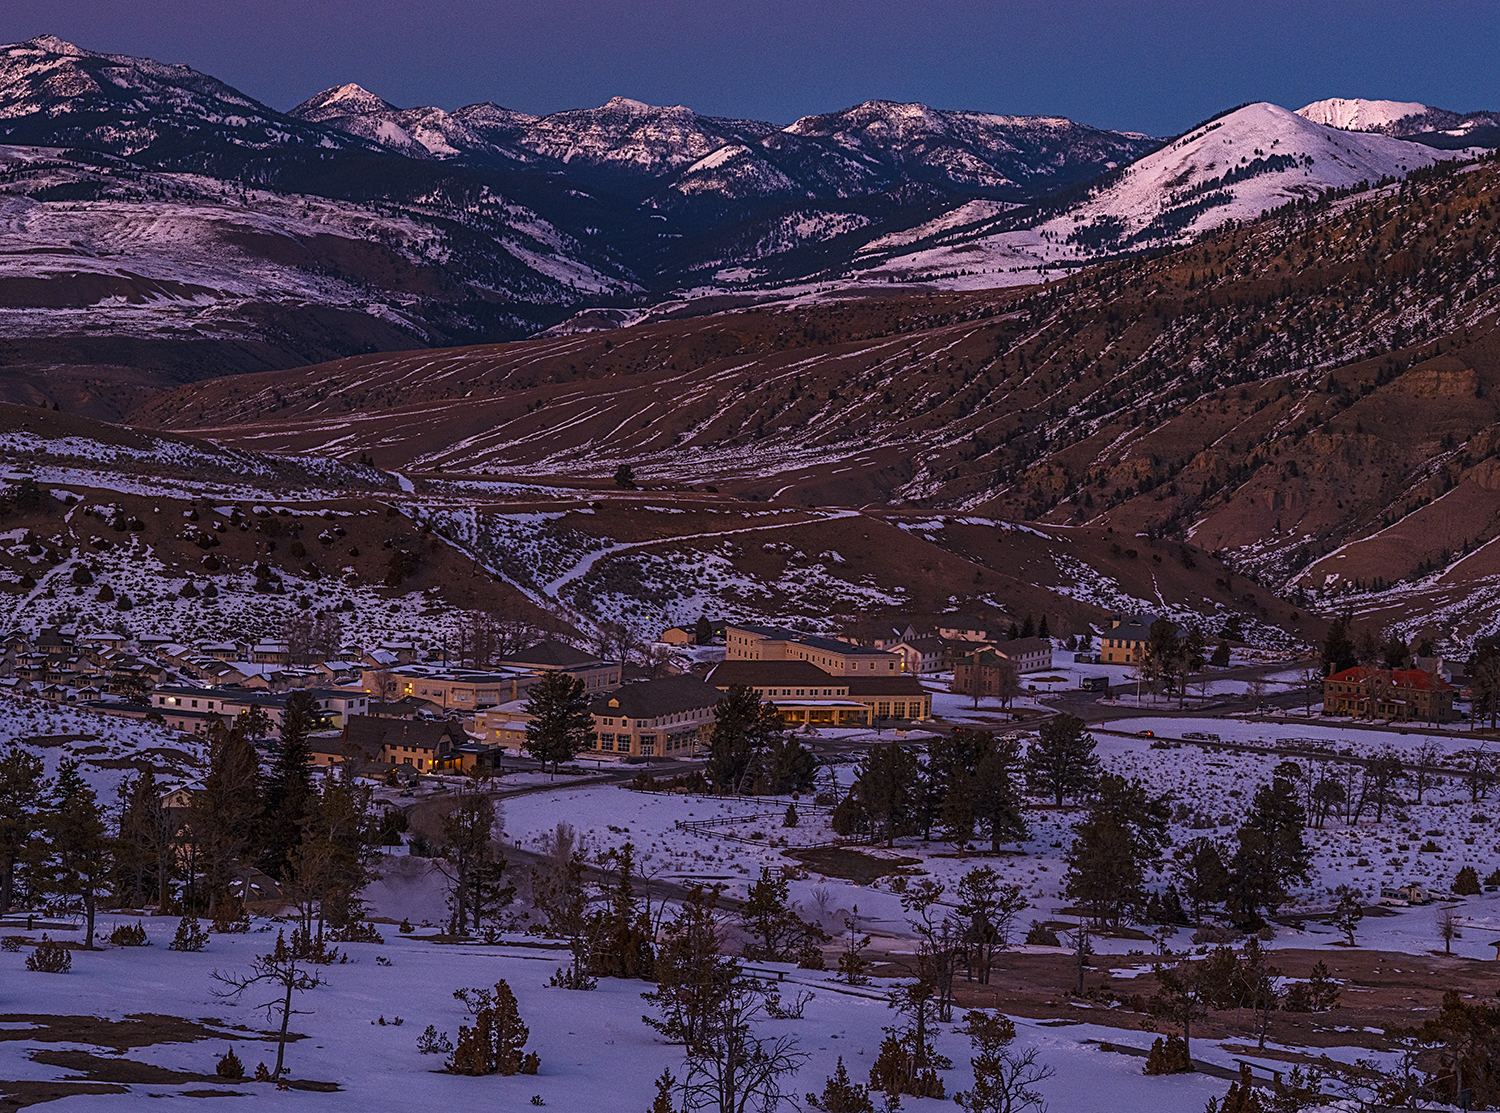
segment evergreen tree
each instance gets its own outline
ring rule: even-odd
[[[1016,1035],[1014,1023],[1004,1016],[972,1011],[967,1014],[965,1030],[969,1036],[974,1054],[971,1059],[974,1081],[973,1089],[955,1094],[954,1100],[965,1113],[1020,1113],[1028,1109],[1046,1110],[1043,1095],[1033,1087],[1055,1074],[1053,1068],[1039,1063],[1036,1049],[1017,1053],[1009,1048]]]
[[[536,1074],[539,1067],[538,1056],[523,1052],[529,1037],[529,1028],[521,1021],[517,1001],[507,981],[500,980],[492,992],[478,989],[460,989],[453,994],[474,1014],[475,1026],[460,1026],[458,1042],[446,1067],[454,1073],[472,1075],[500,1074],[508,1076],[518,1074]]]
[[[1355,666],[1358,662],[1354,646],[1349,634],[1346,619],[1339,617],[1333,620],[1328,629],[1322,653],[1322,669],[1325,677]]]
[[[1065,797],[1079,797],[1093,790],[1099,779],[1099,763],[1094,751],[1097,742],[1086,732],[1083,720],[1069,714],[1060,714],[1047,719],[1040,728],[1038,738],[1028,746],[1025,763],[1028,787],[1033,794],[1052,797],[1060,808]]]
[[[1215,649],[1210,660],[1210,664],[1218,668],[1224,668],[1229,666],[1231,659],[1231,651],[1227,642],[1221,639]]]
[[[705,615],[701,614],[695,625],[694,631],[695,643],[700,646],[711,645],[713,638],[713,627]]]
[[[1095,809],[1075,830],[1075,838],[1066,857],[1068,867],[1064,882],[1064,893],[1086,910],[1093,923],[1114,929],[1129,911],[1140,906],[1145,899],[1144,872],[1128,830],[1114,816]]]
[[[65,897],[78,897],[85,912],[85,947],[93,950],[95,915],[99,890],[103,885],[110,869],[109,846],[103,814],[93,790],[82,780],[77,759],[64,759],[60,763],[46,822],[48,844],[45,871],[49,889]]]
[[[1270,784],[1261,786],[1256,792],[1247,819],[1238,831],[1238,845],[1231,867],[1233,878],[1231,902],[1238,921],[1247,926],[1259,926],[1262,909],[1273,914],[1287,898],[1287,886],[1295,881],[1307,879],[1312,857],[1304,842],[1305,815],[1292,782],[1276,776]]]
[[[1014,743],[1001,743],[991,740],[991,744],[979,759],[974,776],[974,815],[983,830],[987,833],[993,853],[999,851],[1001,843],[1025,838],[1028,830],[1022,811],[1022,802],[1013,782],[1012,771],[1018,761]]]
[[[852,792],[858,799],[861,811],[891,846],[896,837],[915,833],[918,828],[918,808],[922,778],[919,764],[914,754],[898,744],[874,745],[865,755],[859,766]]]
[[[1225,864],[1222,848],[1211,838],[1200,837],[1192,840],[1185,846],[1183,858],[1178,863],[1177,880],[1188,903],[1194,923],[1201,923],[1206,913],[1224,902],[1230,894],[1231,876]]]
[[[753,688],[732,685],[715,706],[715,721],[709,742],[709,755],[705,773],[717,792],[739,794],[754,790],[758,783],[779,783],[782,779],[802,785],[813,770],[808,767],[811,756],[788,738],[784,721],[774,704],[762,701]],[[771,777],[761,780],[768,748],[774,751]]]
[[[673,1097],[673,1091],[677,1084],[669,1069],[664,1069],[663,1073],[655,1079],[656,1090],[652,1104],[646,1113],[676,1113]]]
[[[779,795],[812,792],[817,764],[813,753],[783,729],[777,733],[768,727],[766,744],[758,760],[759,773],[754,782],[754,789],[758,794]]]
[[[806,1094],[808,1105],[822,1113],[875,1113],[867,1088],[851,1080],[840,1055],[834,1074],[826,1079],[821,1094]]]
[[[1032,614],[1028,613],[1019,631],[1019,637],[1023,639],[1037,636],[1035,620]]]
[[[266,873],[279,881],[287,881],[289,865],[301,839],[301,826],[312,793],[311,760],[308,737],[322,719],[311,692],[300,690],[291,694],[284,709],[278,741],[272,748],[271,768],[265,780],[261,867]]]
[[[789,901],[789,880],[784,874],[773,873],[769,867],[762,867],[759,879],[750,885],[746,899],[739,911],[743,932],[751,939],[744,946],[745,957],[759,961],[795,962],[808,946],[827,941],[828,937],[819,926],[803,920]]]
[[[41,758],[18,746],[12,744],[0,759],[0,914],[8,912],[15,901],[18,868],[30,858],[40,836],[43,820],[40,804],[49,789],[43,775],[44,766]]]
[[[1001,884],[998,874],[989,865],[970,870],[963,875],[957,887],[958,904],[956,912],[968,922],[963,937],[972,970],[977,969],[977,981],[982,985],[989,984],[994,954],[1008,947],[1016,916],[1028,906],[1017,884]]]
[[[507,863],[493,830],[496,818],[493,800],[481,790],[465,787],[441,822],[444,844],[439,869],[447,879],[454,934],[467,935],[471,926],[478,931],[488,916],[514,899],[514,886],[502,886]]]
[[[695,885],[690,888],[675,918],[666,925],[655,963],[656,989],[641,996],[658,1010],[658,1016],[644,1018],[649,1025],[672,1042],[681,1043],[690,1048],[701,1046],[720,1006],[740,972],[736,960],[723,956],[724,924],[717,906],[719,890]]]
[[[593,722],[589,709],[589,700],[584,682],[560,670],[545,673],[531,688],[525,710],[531,718],[526,727],[525,749],[529,755],[544,765],[550,763],[554,777],[561,763],[570,761],[582,750],[591,746],[594,740]]]
[[[118,836],[114,841],[114,856],[116,871],[115,889],[118,897],[131,907],[142,907],[147,901],[148,895],[155,896],[159,908],[165,909],[176,857],[174,844],[177,824],[163,805],[161,791],[152,771],[148,770],[136,777],[122,781],[117,791],[119,806]]]
[[[596,976],[651,979],[653,957],[651,925],[635,893],[634,845],[627,841],[621,848],[606,855],[605,862],[613,865],[614,877],[605,907],[595,912],[590,919],[589,934],[592,940],[590,974]]]
[[[1043,639],[1051,639],[1048,618],[1044,613],[1038,626],[1037,636]]]
[[[209,725],[208,771],[201,789],[194,793],[187,821],[195,859],[202,858],[209,915],[214,915],[236,876],[246,872],[255,856],[257,834],[262,810],[258,755],[242,731],[243,722],[238,720],[232,728],[216,718]]]

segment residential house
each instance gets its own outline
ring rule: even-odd
[[[1357,666],[1330,675],[1324,682],[1324,715],[1344,715],[1388,721],[1441,723],[1454,720],[1453,703],[1457,690],[1439,675],[1421,669],[1391,670]]]
[[[1101,638],[1100,662],[1108,664],[1139,664],[1143,661],[1150,638],[1150,629],[1156,620],[1155,616],[1147,614],[1113,616],[1110,627]]]
[[[1010,688],[1011,674],[1018,676],[1020,671],[1015,661],[991,647],[984,647],[962,656],[955,663],[950,691],[971,696],[999,698],[1008,702],[1015,690]]]
[[[952,666],[952,647],[956,644],[936,635],[931,636],[903,638],[883,647],[889,652],[895,653],[904,659],[904,672],[915,675],[927,675],[941,672]]]
[[[480,712],[475,716],[474,729],[491,745],[504,749],[513,749],[518,753],[523,749],[526,738],[526,728],[533,718],[525,709],[528,700],[519,699],[503,703]]]
[[[830,674],[843,676],[862,675],[895,675],[903,672],[905,661],[900,655],[835,639],[802,633],[783,628],[730,623],[726,628],[726,662],[745,661],[805,661]]]
[[[456,720],[446,720],[433,723],[409,720],[398,720],[355,715],[345,721],[341,737],[342,744],[359,749],[368,760],[386,762],[396,765],[410,765],[419,773],[445,768],[456,768],[460,760],[455,751],[469,744],[470,739]]]
[[[686,756],[695,752],[708,738],[714,722],[714,708],[723,695],[719,689],[693,676],[675,676],[624,685],[616,690],[596,696],[589,707],[595,726],[595,750],[602,753],[626,754],[638,757],[667,756]]]
[[[987,622],[970,615],[944,615],[939,617],[936,632],[938,636],[948,640],[978,643],[991,643],[1003,636],[997,623]]]

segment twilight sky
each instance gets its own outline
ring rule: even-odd
[[[187,62],[282,110],[331,85],[354,81],[402,107],[429,103],[450,109],[483,99],[533,114],[596,105],[613,95],[780,123],[874,98],[923,101],[937,107],[1064,115],[1099,126],[1171,135],[1222,109],[1256,99],[1294,107],[1328,96],[1416,100],[1458,111],[1500,107],[1500,4],[1489,0],[1431,0],[1409,3],[1338,0],[688,0],[16,0],[0,3],[0,42],[53,33],[89,49]]]

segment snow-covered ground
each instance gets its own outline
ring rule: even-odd
[[[286,1049],[291,1078],[337,1083],[338,1093],[277,1092],[266,1084],[231,1085],[217,1079],[133,1084],[127,1093],[67,1097],[56,1108],[87,1111],[128,1107],[150,1094],[172,1103],[206,1091],[247,1093],[287,1109],[401,1113],[426,1107],[458,1110],[521,1109],[537,1103],[563,1111],[645,1109],[651,1102],[654,1079],[666,1068],[683,1077],[683,1051],[665,1043],[642,1020],[644,983],[605,979],[589,994],[544,985],[562,959],[557,952],[520,946],[436,945],[385,929],[386,944],[346,944],[347,963],[318,969],[326,983],[298,997],[291,1030],[307,1035]],[[202,954],[168,951],[176,919],[144,919],[152,947],[75,953],[72,971],[58,976],[25,971],[26,953],[0,952],[0,982],[5,1011],[16,1016],[0,1045],[0,1078],[41,1080],[67,1077],[75,1072],[32,1060],[33,1051],[90,1046],[86,1038],[45,1032],[48,1015],[100,1017],[111,1021],[144,1014],[213,1019],[200,1038],[129,1048],[124,1055],[94,1047],[94,1054],[212,1076],[217,1059],[232,1046],[249,1071],[259,1062],[274,1063],[275,1046],[258,1034],[270,1027],[253,991],[237,1004],[215,997],[212,971],[241,972],[274,942],[274,925],[259,920],[249,935],[213,935]],[[1036,1048],[1058,1075],[1040,1086],[1055,1110],[1091,1110],[1102,1093],[1120,1113],[1195,1113],[1226,1084],[1203,1075],[1162,1078],[1143,1077],[1139,1058],[1106,1052],[1090,1039],[1146,1047],[1152,1035],[1083,1024],[1056,1029],[1017,1017],[1018,1048]],[[782,995],[807,985],[814,994],[801,1020],[761,1021],[758,1036],[792,1035],[809,1058],[797,1074],[791,1093],[819,1090],[841,1056],[852,1078],[864,1081],[893,1015],[880,995],[882,982],[853,994],[825,982],[826,976],[798,970]],[[453,1038],[469,1019],[452,991],[465,986],[489,987],[502,978],[511,986],[541,1062],[539,1075],[460,1077],[441,1073],[441,1056],[419,1054],[416,1041],[429,1023]],[[936,1046],[956,1063],[943,1077],[950,1094],[972,1084],[968,1040],[953,1025],[936,1030]],[[907,1098],[902,1107],[913,1110],[953,1109],[952,1101]],[[1195,1052],[1232,1067],[1229,1053],[1201,1042]],[[104,917],[105,932],[129,917]]]

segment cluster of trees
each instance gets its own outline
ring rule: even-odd
[[[1185,702],[1189,676],[1202,670],[1207,662],[1207,645],[1204,633],[1195,625],[1188,627],[1185,633],[1179,634],[1177,625],[1163,618],[1152,623],[1140,665],[1142,678],[1152,692],[1161,690],[1178,696],[1180,705]],[[1228,664],[1227,645],[1223,663]],[[1215,664],[1220,656],[1215,653]]]
[[[1368,626],[1355,631],[1350,615],[1335,617],[1329,627],[1321,653],[1322,673],[1324,677],[1354,666],[1368,666],[1396,670],[1412,667],[1414,656],[1434,656],[1435,648],[1432,638],[1424,638],[1414,643],[1404,639],[1393,629],[1382,636]],[[1472,674],[1474,662],[1472,657],[1470,663]]]
[[[44,778],[42,761],[24,748],[12,747],[0,758],[0,912],[22,903],[47,903],[84,913],[87,945],[92,945],[94,916],[99,903],[209,916],[226,923],[238,920],[249,880],[256,870],[270,876],[298,909],[304,929],[321,935],[326,925],[344,929],[363,915],[357,894],[371,878],[375,849],[382,837],[382,820],[373,814],[369,790],[341,777],[312,781],[307,740],[321,717],[311,696],[299,692],[289,700],[266,772],[252,739],[271,733],[263,714],[252,711],[231,724],[212,719],[208,729],[208,769],[201,786],[187,794],[186,806],[168,806],[168,793],[149,770],[122,782],[114,808],[106,808],[80,775],[76,761],[62,761],[56,778]]]
[[[924,765],[913,750],[896,743],[872,747],[863,757],[851,789],[834,811],[831,824],[838,835],[849,835],[861,832],[885,839],[889,846],[895,838],[919,834],[930,840],[936,829],[947,840],[963,845],[974,837],[976,824],[997,851],[1000,844],[1024,838],[1027,832],[1015,779],[1020,764],[1017,744],[987,732],[958,729],[946,738],[933,740]]]
[[[1162,893],[1148,890],[1146,872],[1167,847],[1170,810],[1165,797],[1153,797],[1140,782],[1106,774],[1100,779],[1098,792],[1068,851],[1065,891],[1095,923],[1113,931],[1127,916],[1144,914],[1164,922],[1197,922],[1220,913],[1243,930],[1257,930],[1287,899],[1289,886],[1308,877],[1312,858],[1304,840],[1306,816],[1293,783],[1280,773],[1258,788],[1231,844],[1200,836],[1179,849],[1171,882]]]
[[[709,754],[705,772],[711,787],[721,794],[781,794],[809,792],[814,786],[815,760],[810,751],[791,735],[780,712],[771,703],[762,701],[753,689],[743,686],[731,686],[715,706],[715,721],[709,741]]]

